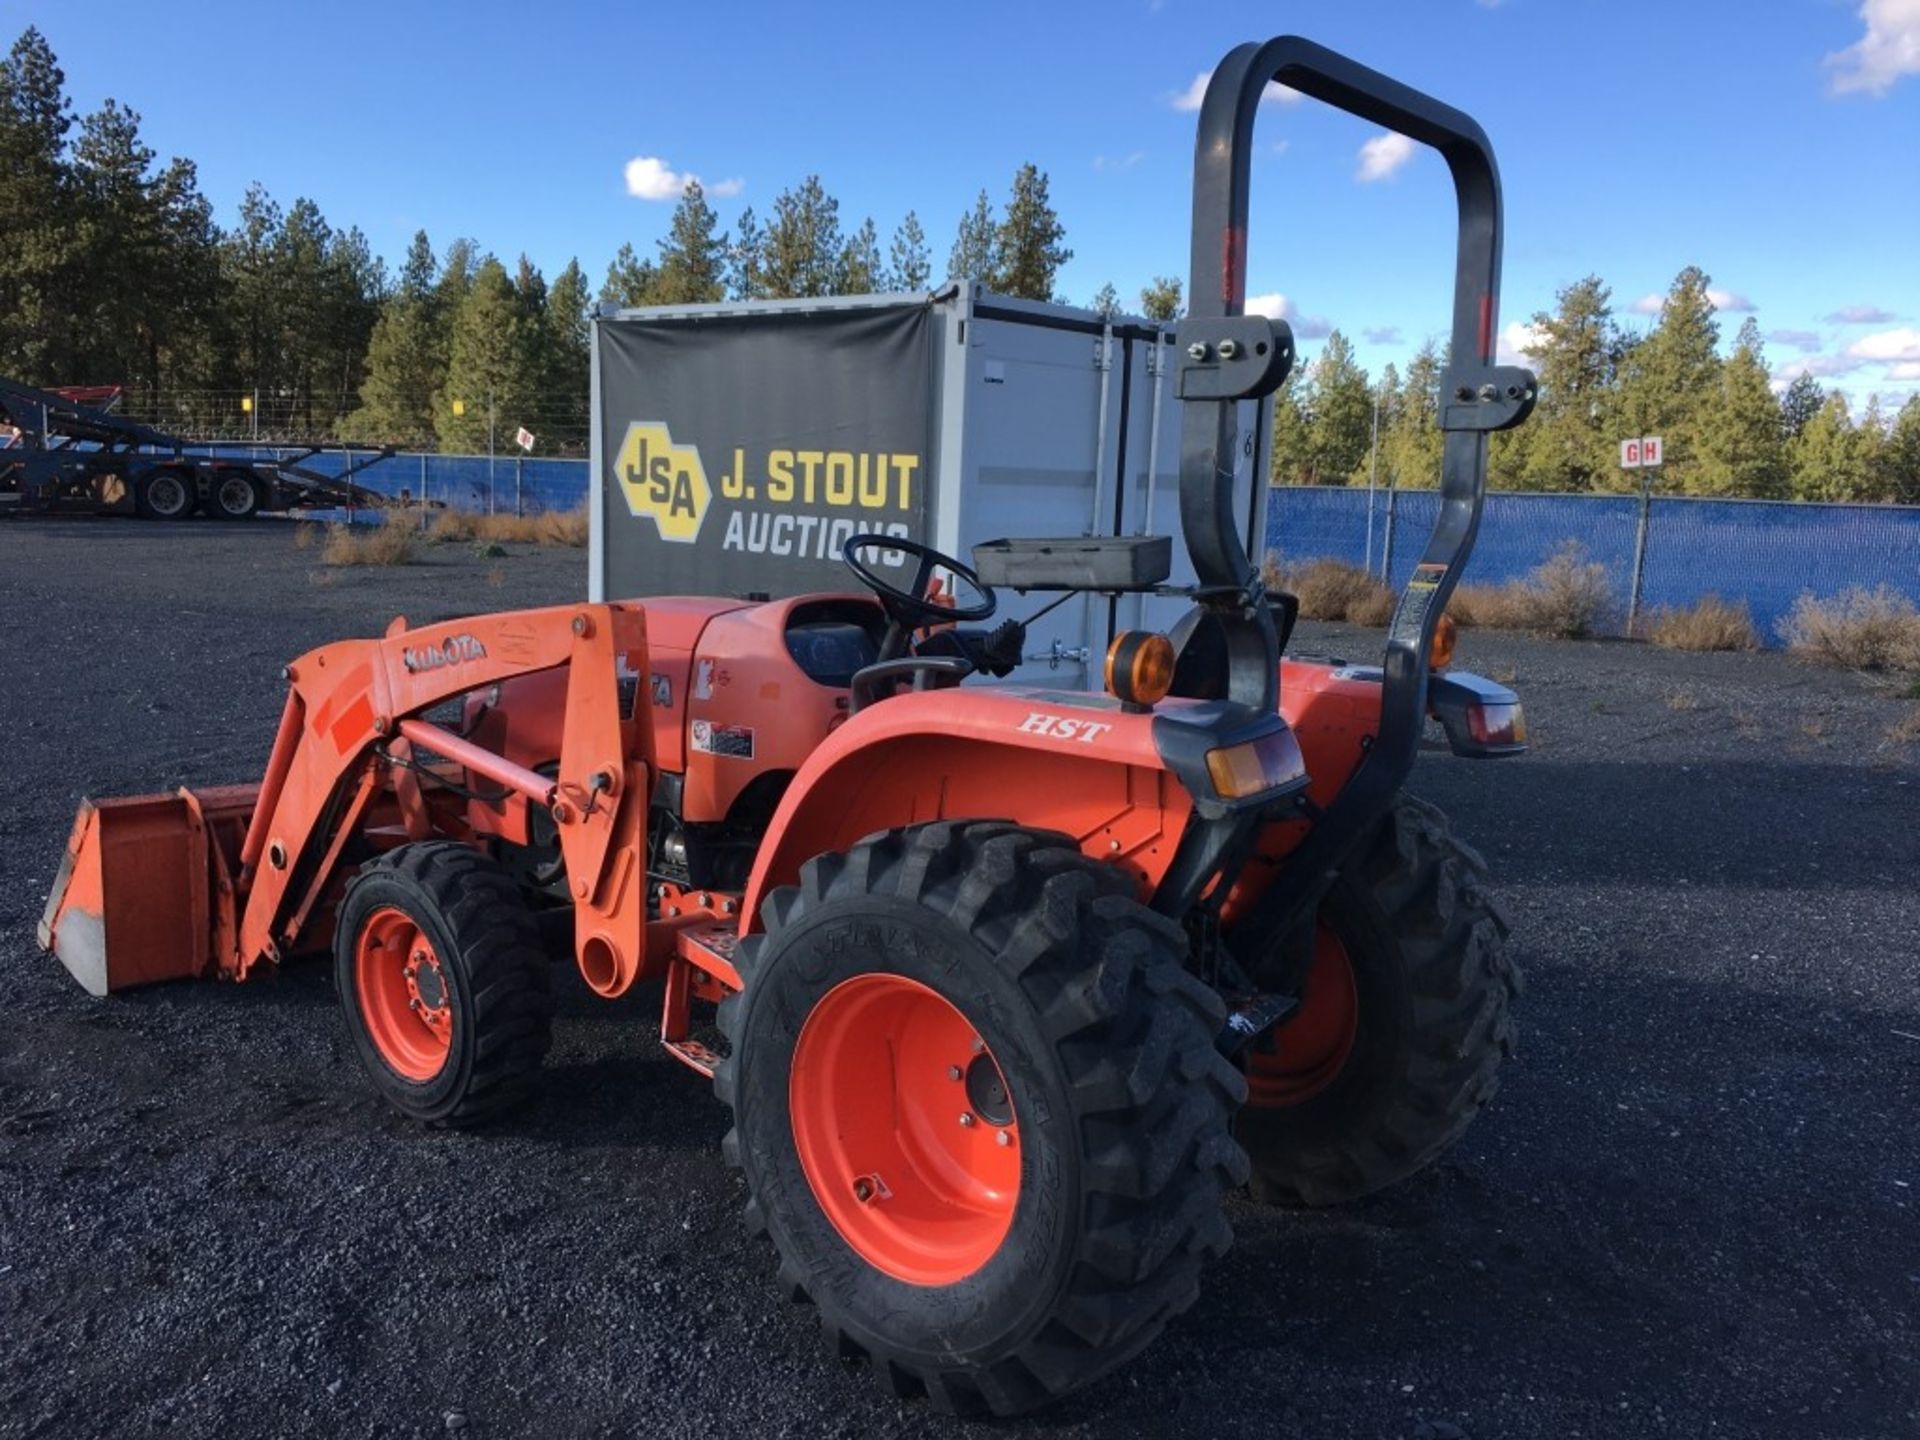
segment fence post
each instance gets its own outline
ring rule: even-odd
[[[1650,515],[1651,476],[1643,473],[1639,500],[1626,627],[1626,638],[1633,639],[1641,596],[1644,562]]]
[[[1390,585],[1397,506],[1397,485],[1391,479],[1388,490],[1383,539],[1381,579]]]

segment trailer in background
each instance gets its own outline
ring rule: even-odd
[[[264,459],[189,441],[112,413],[119,387],[38,389],[0,378],[0,514],[136,514],[149,519],[177,520],[199,512],[216,519],[243,520],[264,512],[385,506],[390,498],[354,483],[351,476],[393,453],[385,447],[354,455],[337,475],[324,474],[303,463],[338,446],[309,446],[280,458]]]

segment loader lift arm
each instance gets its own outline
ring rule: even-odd
[[[411,630],[398,620],[381,640],[349,640],[310,651],[285,669],[290,690],[265,774],[259,785],[84,804],[41,927],[41,941],[95,994],[157,979],[213,974],[235,979],[290,952],[337,883],[350,840],[389,845],[434,834],[434,818],[414,774],[417,752],[428,751],[469,775],[519,792],[547,810],[557,827],[576,916],[575,956],[590,984],[608,994],[626,988],[644,960],[644,822],[653,773],[652,729],[622,712],[617,669],[620,656],[645,666],[645,615],[639,606],[597,603],[474,617]],[[558,774],[550,779],[470,742],[425,717],[433,707],[518,675],[565,667],[569,697]]]

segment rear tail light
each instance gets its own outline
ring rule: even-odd
[[[1516,702],[1509,704],[1473,704],[1467,707],[1466,716],[1470,736],[1476,743],[1487,746],[1524,745],[1527,741],[1527,729],[1522,705]]]

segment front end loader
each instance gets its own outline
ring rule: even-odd
[[[977,546],[972,565],[902,537],[854,536],[843,555],[866,590],[758,602],[681,596],[487,615],[321,647],[292,662],[281,723],[259,784],[83,804],[40,936],[92,993],[180,977],[245,979],[260,968],[329,953],[344,1020],[370,1081],[400,1112],[431,1125],[482,1120],[534,1084],[549,1039],[556,960],[603,998],[657,986],[664,1049],[712,1085],[732,1118],[724,1153],[746,1182],[745,1226],[771,1241],[783,1289],[813,1300],[832,1344],[894,1389],[960,1412],[1021,1413],[1114,1371],[1195,1301],[1202,1267],[1231,1241],[1221,1200],[1240,1186],[1273,1203],[1332,1204],[1401,1180],[1440,1155],[1492,1094],[1517,981],[1478,857],[1403,787],[1430,719],[1459,753],[1494,758],[1526,749],[1518,697],[1447,666],[1444,612],[1480,522],[1488,432],[1521,423],[1535,400],[1532,375],[1494,362],[1501,228],[1498,179],[1487,140],[1467,116],[1306,41],[1288,37],[1235,49],[1212,75],[1196,142],[1191,312],[1178,331],[1182,526],[1198,582],[1173,591],[1165,538],[1013,539]],[[1249,156],[1259,94],[1276,80],[1437,148],[1457,183],[1460,221],[1440,517],[1372,668],[1284,655],[1297,606],[1264,589],[1231,503],[1242,403],[1271,395],[1294,360],[1287,325],[1244,313]],[[1020,663],[1026,622],[996,618],[1000,592],[1183,593],[1192,608],[1171,632],[1117,635],[1097,694],[993,683]]]

